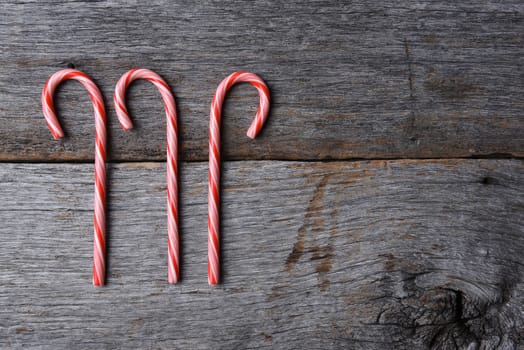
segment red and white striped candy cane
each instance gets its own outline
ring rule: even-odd
[[[97,86],[89,76],[81,71],[70,69],[64,69],[53,74],[45,84],[42,93],[42,104],[43,112],[49,128],[54,138],[59,139],[65,135],[56,116],[54,108],[53,97],[56,88],[64,81],[70,79],[79,81],[87,90],[94,106],[96,139],[95,154],[95,185],[94,208],[94,245],[93,284],[96,286],[102,286],[105,282],[105,263],[106,247],[105,243],[106,231],[105,211],[106,205],[106,148],[107,142],[106,133],[106,117],[104,103],[101,93]]]
[[[247,82],[254,86],[258,91],[260,100],[257,113],[247,132],[247,136],[253,139],[257,136],[268,116],[270,104],[270,94],[268,88],[262,79],[258,76],[252,73],[244,72],[237,72],[228,76],[221,82],[216,91],[211,105],[210,118],[209,147],[209,181],[208,204],[208,281],[210,285],[214,285],[218,283],[220,278],[219,251],[219,216],[220,194],[220,131],[221,111],[224,99],[228,91],[233,85],[243,82]]]
[[[125,102],[125,95],[127,87],[136,79],[144,79],[150,81],[158,88],[163,100],[167,119],[167,204],[168,210],[167,214],[168,218],[168,283],[176,283],[179,279],[179,244],[178,221],[178,209],[177,160],[177,118],[175,100],[169,87],[165,81],[157,74],[150,70],[137,68],[129,71],[120,78],[115,88],[114,101],[117,114],[124,131],[134,127],[129,117]]]

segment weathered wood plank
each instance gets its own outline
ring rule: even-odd
[[[231,2],[227,3],[151,1],[126,5],[116,1],[63,3],[54,1],[22,2],[2,1],[0,12],[0,62],[2,66],[0,87],[0,160],[88,160],[93,158],[93,121],[88,97],[80,87],[71,82],[58,91],[58,108],[69,138],[55,143],[47,130],[40,109],[40,90],[50,74],[71,64],[93,76],[109,100],[116,80],[127,70],[135,66],[150,68],[164,76],[174,89],[180,112],[182,160],[203,160],[207,158],[209,105],[216,85],[230,72],[243,69],[259,73],[270,85],[274,102],[270,120],[259,140],[252,142],[243,136],[258,103],[255,89],[243,88],[232,91],[225,110],[224,127],[224,152],[227,159],[276,159],[439,158],[502,154],[524,157],[523,34],[524,5],[521,1],[418,2],[402,1],[365,2],[293,1]],[[149,83],[139,82],[130,90],[131,110],[138,126],[136,131],[125,134],[119,129],[111,103],[109,114],[113,144],[113,160],[161,160],[165,158],[165,122],[159,95]]]
[[[82,164],[0,164],[0,349],[97,349],[164,348],[201,349],[300,348],[317,349],[340,348],[363,349],[513,349],[524,344],[524,162],[517,160],[430,160],[315,163],[267,161],[225,163],[223,175],[223,284],[214,289],[206,285],[206,163],[183,163],[181,184],[183,281],[173,287],[166,283],[166,236],[164,167],[157,163],[125,163],[111,167],[108,286],[101,288],[91,287],[92,167]]]

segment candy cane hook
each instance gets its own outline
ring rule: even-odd
[[[253,139],[257,136],[268,116],[270,103],[270,96],[268,88],[262,79],[254,74],[246,72],[237,72],[230,75],[221,82],[216,91],[211,105],[210,118],[209,147],[209,175],[208,210],[208,284],[213,285],[218,283],[220,278],[219,251],[219,216],[220,194],[220,126],[222,105],[225,97],[229,89],[237,83],[244,82],[248,82],[258,90],[260,99],[258,110],[256,115],[247,132],[247,136]]]
[[[144,79],[150,81],[158,88],[163,100],[166,112],[167,124],[167,203],[168,210],[167,214],[168,218],[168,283],[176,283],[179,279],[179,244],[178,221],[178,204],[177,165],[177,118],[175,100],[167,83],[157,74],[150,70],[137,68],[129,71],[120,78],[115,88],[114,101],[117,115],[124,130],[127,130],[133,127],[125,103],[125,95],[127,87],[136,79]]]
[[[87,90],[94,106],[96,142],[95,151],[95,184],[94,207],[94,226],[93,283],[96,287],[104,285],[105,279],[105,262],[106,248],[105,244],[106,230],[105,212],[106,204],[106,147],[107,143],[106,120],[104,101],[98,87],[88,75],[80,71],[71,69],[64,69],[53,74],[45,84],[42,93],[42,109],[49,128],[54,138],[58,139],[64,136],[64,133],[57,118],[54,107],[53,99],[53,95],[56,89],[63,81],[71,79],[79,81]]]

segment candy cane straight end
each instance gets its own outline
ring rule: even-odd
[[[58,140],[64,137],[65,135],[63,131],[61,130],[57,132],[53,130],[50,130],[52,135],[55,140]]]
[[[122,129],[125,131],[127,131],[133,129],[134,126],[133,125],[127,126],[121,125]]]
[[[171,284],[176,284],[178,283],[180,278],[180,274],[178,266],[178,263],[179,251],[177,247],[176,251],[170,252],[168,248],[168,283]],[[178,240],[178,236],[175,238],[171,238],[170,237],[171,241],[167,243],[169,244],[173,243],[173,240]]]
[[[94,275],[93,277],[93,285],[97,287],[101,287],[105,285],[104,281],[99,281]]]
[[[213,261],[212,259],[208,258],[208,283],[210,286],[214,286],[218,284],[219,280],[218,265],[218,258],[217,261]]]
[[[212,274],[209,270],[208,272],[208,283],[210,286],[214,286],[218,284],[218,282],[217,278],[213,275]]]

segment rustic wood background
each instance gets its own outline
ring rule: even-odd
[[[524,349],[524,3],[520,1],[351,1],[221,2],[207,1],[89,2],[33,1],[1,1],[0,10],[0,349],[249,349]],[[89,98],[79,83],[67,82],[57,90],[56,104],[67,138],[53,141],[41,113],[40,92],[49,75],[64,67],[75,67],[93,76],[106,96],[110,127],[109,214],[108,242],[109,258],[107,287],[95,288],[91,285],[94,124]],[[207,152],[209,107],[214,89],[227,74],[240,69],[256,72],[267,81],[273,96],[271,115],[261,135],[252,142],[244,136],[259,100],[255,89],[246,85],[232,89],[223,113],[223,284],[209,288],[206,273]],[[165,205],[165,118],[158,92],[147,82],[135,82],[129,93],[129,107],[138,128],[125,133],[119,128],[112,103],[112,89],[121,74],[136,66],[152,69],[162,75],[174,90],[180,115],[182,283],[168,286]]]

